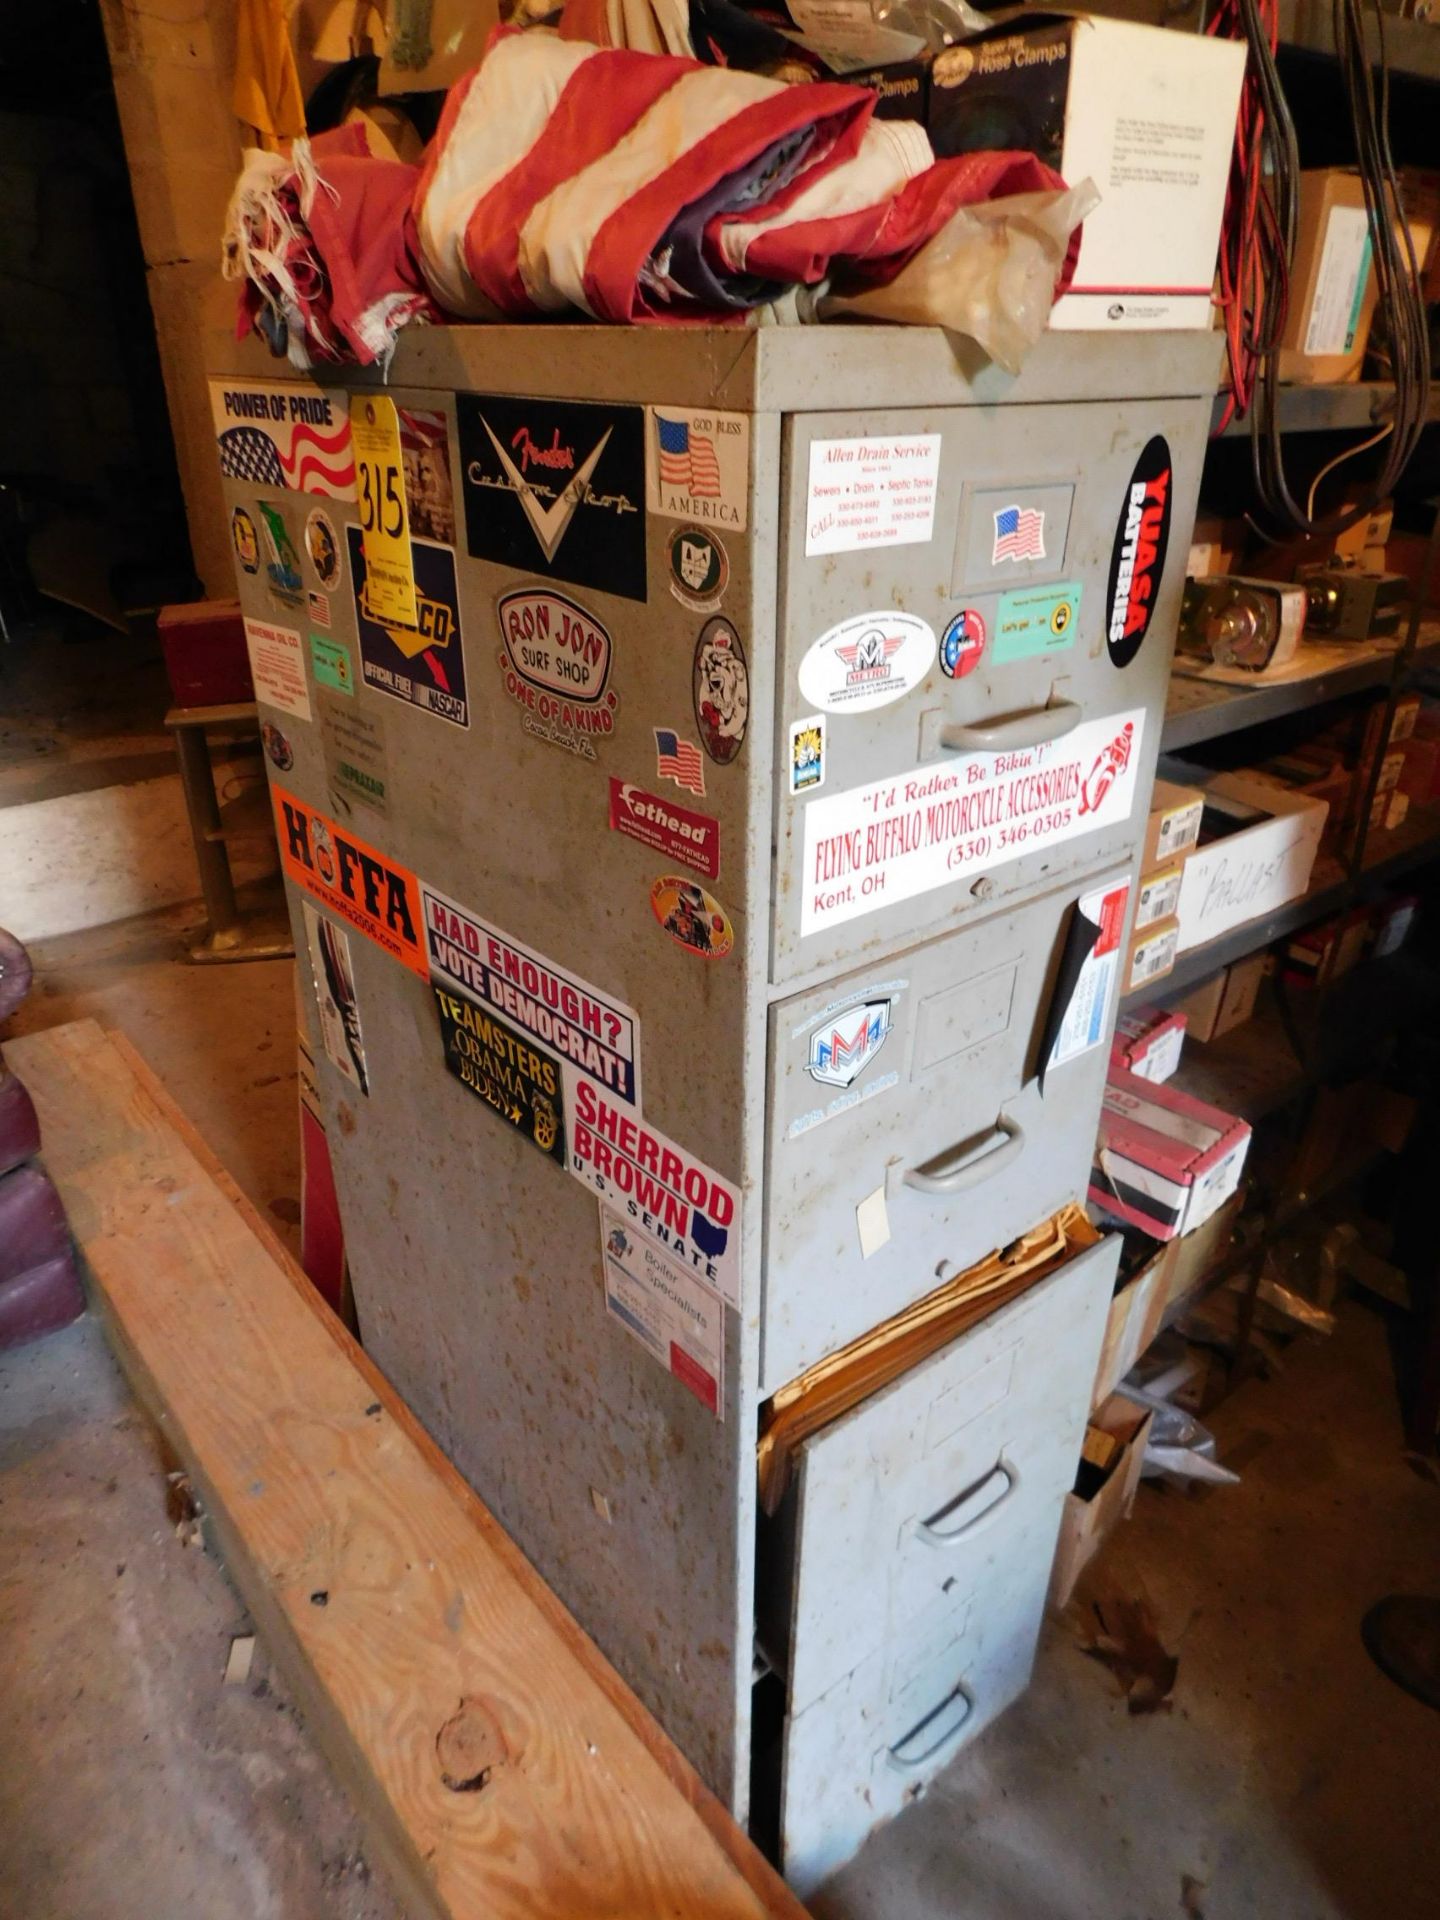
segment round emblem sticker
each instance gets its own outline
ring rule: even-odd
[[[244,508],[238,507],[232,513],[231,528],[232,540],[238,563],[246,574],[258,573],[260,555],[258,534],[253,520]]]
[[[1164,567],[1170,526],[1173,470],[1169,445],[1163,436],[1155,434],[1141,451],[1127,486],[1117,522],[1106,593],[1106,637],[1111,664],[1123,669],[1132,662],[1149,632]]]
[[[1050,630],[1055,637],[1060,638],[1067,632],[1073,616],[1073,604],[1067,599],[1057,599],[1050,616]]]
[[[740,752],[748,723],[749,686],[747,665],[738,633],[728,620],[718,616],[705,624],[697,641],[694,659],[694,708],[703,746],[711,759],[722,766],[731,763]]]
[[[801,691],[808,704],[825,712],[858,713],[882,707],[907,695],[925,679],[935,663],[937,647],[935,632],[923,619],[891,608],[855,615],[829,630],[811,645],[800,662],[798,677]]]
[[[943,674],[952,679],[966,677],[978,667],[987,639],[985,622],[977,610],[967,608],[953,618],[945,630],[939,649],[939,661]]]
[[[734,932],[727,913],[707,891],[692,881],[678,876],[666,875],[656,880],[651,891],[651,910],[664,930],[681,945],[707,958],[721,958],[729,954],[734,944]]]
[[[262,725],[262,739],[267,756],[279,771],[288,771],[294,766],[293,750],[288,739],[281,729],[268,721]]]
[[[694,526],[682,526],[672,534],[668,543],[668,558],[671,593],[682,603],[698,611],[712,612],[717,609],[728,583],[728,558],[718,536]]]
[[[325,511],[317,507],[308,516],[305,528],[305,545],[319,582],[328,591],[332,591],[339,585],[341,574],[340,548],[333,525]]]

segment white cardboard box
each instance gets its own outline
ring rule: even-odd
[[[1194,849],[1186,858],[1178,908],[1180,953],[1195,948],[1302,895],[1308,886],[1328,809],[1327,804],[1254,776],[1236,773],[1218,775],[1203,784],[1208,796],[1232,799],[1256,809],[1261,816],[1253,825]]]

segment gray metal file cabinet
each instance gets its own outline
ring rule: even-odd
[[[767,1539],[757,1597],[756,1423],[770,1393],[1083,1193],[1108,1047],[1129,880],[1148,797],[1217,358],[1211,336],[1048,336],[1012,381],[931,330],[617,331],[544,326],[412,332],[389,374],[316,387],[248,349],[211,389],[294,923],[363,1333],[372,1352],[526,1552],[737,1816],[760,1781],[792,1881],[808,1889],[1025,1685],[1116,1263],[1110,1242],[1087,1251],[807,1442]],[[364,553],[346,424],[351,398],[393,400],[414,560],[416,623],[395,624],[381,548]]]

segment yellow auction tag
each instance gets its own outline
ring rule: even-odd
[[[378,622],[413,629],[419,625],[398,415],[394,401],[386,396],[352,395],[350,413],[366,577],[364,595],[366,613]]]

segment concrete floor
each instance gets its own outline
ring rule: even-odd
[[[1440,1485],[1404,1463],[1385,1321],[1367,1305],[1350,1303],[1334,1340],[1293,1345],[1281,1378],[1246,1385],[1214,1417],[1222,1454],[1242,1471],[1242,1485],[1191,1498],[1142,1487],[1135,1517],[1111,1544],[1092,1584],[1124,1595],[1145,1592],[1180,1667],[1171,1711],[1131,1718],[1108,1673],[1078,1651],[1073,1621],[1049,1628],[1032,1692],[815,1900],[820,1920],[1240,1920],[1418,1920],[1435,1912],[1440,1881],[1440,1721],[1373,1670],[1357,1637],[1364,1608],[1389,1589],[1440,1591]],[[244,1616],[217,1563],[174,1540],[147,1430],[88,1323],[0,1362],[0,1638],[12,1676],[0,1696],[0,1910],[10,1920],[389,1920],[400,1911],[364,1867],[347,1807],[262,1665],[250,1691],[220,1687],[226,1651]],[[290,966],[286,962],[200,969],[182,962],[186,914],[55,942],[37,954],[39,984],[11,1031],[92,1013],[130,1034],[256,1202],[291,1233],[297,1216]]]

